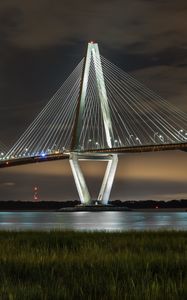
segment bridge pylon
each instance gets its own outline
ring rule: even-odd
[[[80,166],[79,161],[83,160],[84,161],[106,161],[108,162],[99,193],[97,199],[95,199],[98,204],[107,205],[108,203],[112,187],[115,175],[118,162],[118,155],[116,154],[111,154],[107,155],[97,154],[89,155],[83,154],[79,154],[74,152],[70,154],[70,156],[69,160],[72,171],[77,189],[81,203],[81,204],[88,205],[92,204],[92,200],[83,174]]]
[[[111,148],[114,143],[114,137],[111,117],[107,94],[101,61],[98,44],[93,42],[89,42],[83,68],[80,88],[79,99],[77,107],[72,140],[72,150],[69,161],[72,171],[79,196],[82,204],[87,204],[87,205],[92,203],[91,197],[89,192],[82,172],[79,164],[79,160],[101,161],[105,160],[109,162],[108,163],[99,194],[97,199],[98,203],[105,205],[109,203],[108,202],[117,166],[118,160],[117,154],[113,154],[107,155],[102,156],[97,154],[87,155],[81,154],[81,147],[80,136],[82,129],[83,120],[84,116],[84,111],[88,86],[90,70],[91,66],[91,60],[94,67],[95,76],[99,99],[100,101],[100,107],[102,115],[104,126],[106,142],[108,148]]]

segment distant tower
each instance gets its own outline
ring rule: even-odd
[[[39,200],[38,187],[36,186],[34,186],[34,192],[33,197],[33,201],[38,201]]]

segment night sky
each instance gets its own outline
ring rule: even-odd
[[[132,74],[139,80],[185,112],[187,111],[187,0],[167,0],[163,1],[143,0],[81,0],[77,1],[51,0],[0,0],[0,7],[0,140],[10,148],[33,120],[85,54],[87,42],[91,40],[97,41],[102,55],[126,71]],[[187,198],[187,153],[178,151],[169,152],[126,155],[120,158],[114,186],[112,191],[111,198],[124,200],[143,199],[176,199]],[[72,200],[78,198],[68,161],[52,162],[4,169],[0,169],[0,200],[33,200],[33,186],[38,185],[40,200]],[[81,163],[94,198],[97,194],[106,163]]]

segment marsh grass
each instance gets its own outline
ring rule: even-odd
[[[136,299],[140,300],[173,299],[187,299],[187,232],[164,231],[160,232],[123,232],[119,233],[97,232],[73,232],[69,231],[39,232],[30,232],[0,232],[0,299],[56,299],[70,300],[73,299],[80,300],[98,299],[108,300],[117,299],[127,300]]]

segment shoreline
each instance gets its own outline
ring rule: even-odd
[[[144,208],[126,209],[122,209],[119,207],[118,206],[116,210],[115,209],[107,210],[83,210],[85,209],[79,210],[75,209],[66,207],[67,208],[57,209],[17,209],[7,209],[1,210],[0,208],[0,212],[60,212],[58,213],[65,212],[80,212],[84,211],[91,212],[110,212],[115,211],[121,212],[123,211],[131,213],[132,212],[156,212],[154,213],[161,212],[187,212],[187,208]]]

